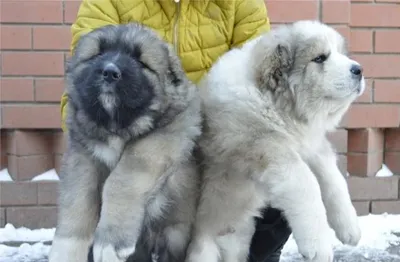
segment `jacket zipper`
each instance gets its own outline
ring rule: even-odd
[[[178,54],[178,48],[179,30],[179,25],[180,7],[180,0],[174,0],[177,5],[177,11],[175,20],[174,29],[174,44],[175,50]]]

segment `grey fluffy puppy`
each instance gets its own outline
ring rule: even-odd
[[[327,133],[333,131],[353,101],[363,93],[365,84],[361,65],[347,56],[344,38],[333,28],[316,21],[300,21],[293,24],[281,26],[246,44],[241,48],[232,50],[221,57],[199,85],[204,103],[205,124],[199,145],[204,155],[204,178],[195,227],[194,236],[188,251],[187,262],[243,262],[247,260],[250,242],[254,231],[254,216],[260,216],[260,210],[267,205],[282,210],[291,228],[300,252],[308,262],[331,262],[333,258],[330,227],[334,230],[338,239],[345,244],[356,245],[361,235],[356,212],[351,202],[346,182],[336,164],[336,156],[327,138]]]
[[[58,223],[52,248],[49,257],[49,262],[86,262],[89,248],[93,243],[94,262],[123,262],[133,253],[140,238],[140,249],[155,253],[153,248],[163,246],[163,250],[155,251],[160,261],[183,261],[195,214],[198,178],[192,154],[196,140],[201,132],[200,104],[196,86],[188,80],[173,49],[150,29],[138,24],[127,24],[102,27],[82,36],[68,65],[66,72],[66,88],[69,98],[67,124],[67,147],[61,170]]]

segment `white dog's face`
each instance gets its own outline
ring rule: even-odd
[[[339,102],[350,102],[362,94],[365,88],[362,65],[348,57],[344,39],[340,34],[328,26],[313,22],[299,22],[294,24],[293,32],[297,47],[297,49],[294,55],[292,71],[289,78],[291,82],[296,84],[300,90],[294,90],[294,92],[306,92],[309,99],[316,98]]]
[[[314,119],[319,121],[328,122],[330,126],[335,126],[353,101],[364,92],[365,83],[362,66],[357,62],[348,57],[344,38],[331,27],[316,21],[300,21],[288,26],[283,26],[262,37],[260,42],[255,47],[253,54],[255,76],[258,86],[262,90],[268,90],[274,94],[275,103],[286,108],[289,104],[296,116],[303,120],[310,121]]]

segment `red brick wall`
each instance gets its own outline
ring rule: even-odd
[[[54,167],[58,168],[64,148],[60,124],[60,114],[59,103],[63,88],[63,76],[65,59],[69,51],[70,39],[70,25],[74,20],[80,1],[68,0],[27,0],[23,1],[1,0],[0,13],[0,36],[1,63],[0,96],[1,108],[0,112],[1,134],[0,169],[7,167],[15,182],[0,183],[0,226],[6,222],[34,227],[54,225],[57,183],[27,182],[34,176]],[[351,176],[348,180],[352,198],[360,214],[388,212],[400,213],[399,188],[399,176],[384,178],[375,177],[383,162],[396,174],[400,176],[400,0],[266,0],[272,26],[302,19],[319,19],[334,26],[347,38],[351,55],[363,64],[368,81],[368,88],[365,93],[352,107],[342,122],[342,128],[331,136],[339,154],[339,164],[344,174],[348,170]],[[36,219],[27,219],[31,215]]]

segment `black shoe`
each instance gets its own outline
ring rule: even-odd
[[[263,218],[256,218],[256,231],[253,236],[250,249],[249,262],[279,262],[281,251],[291,234],[291,230],[286,220],[283,215],[278,209],[268,208],[264,210]]]

